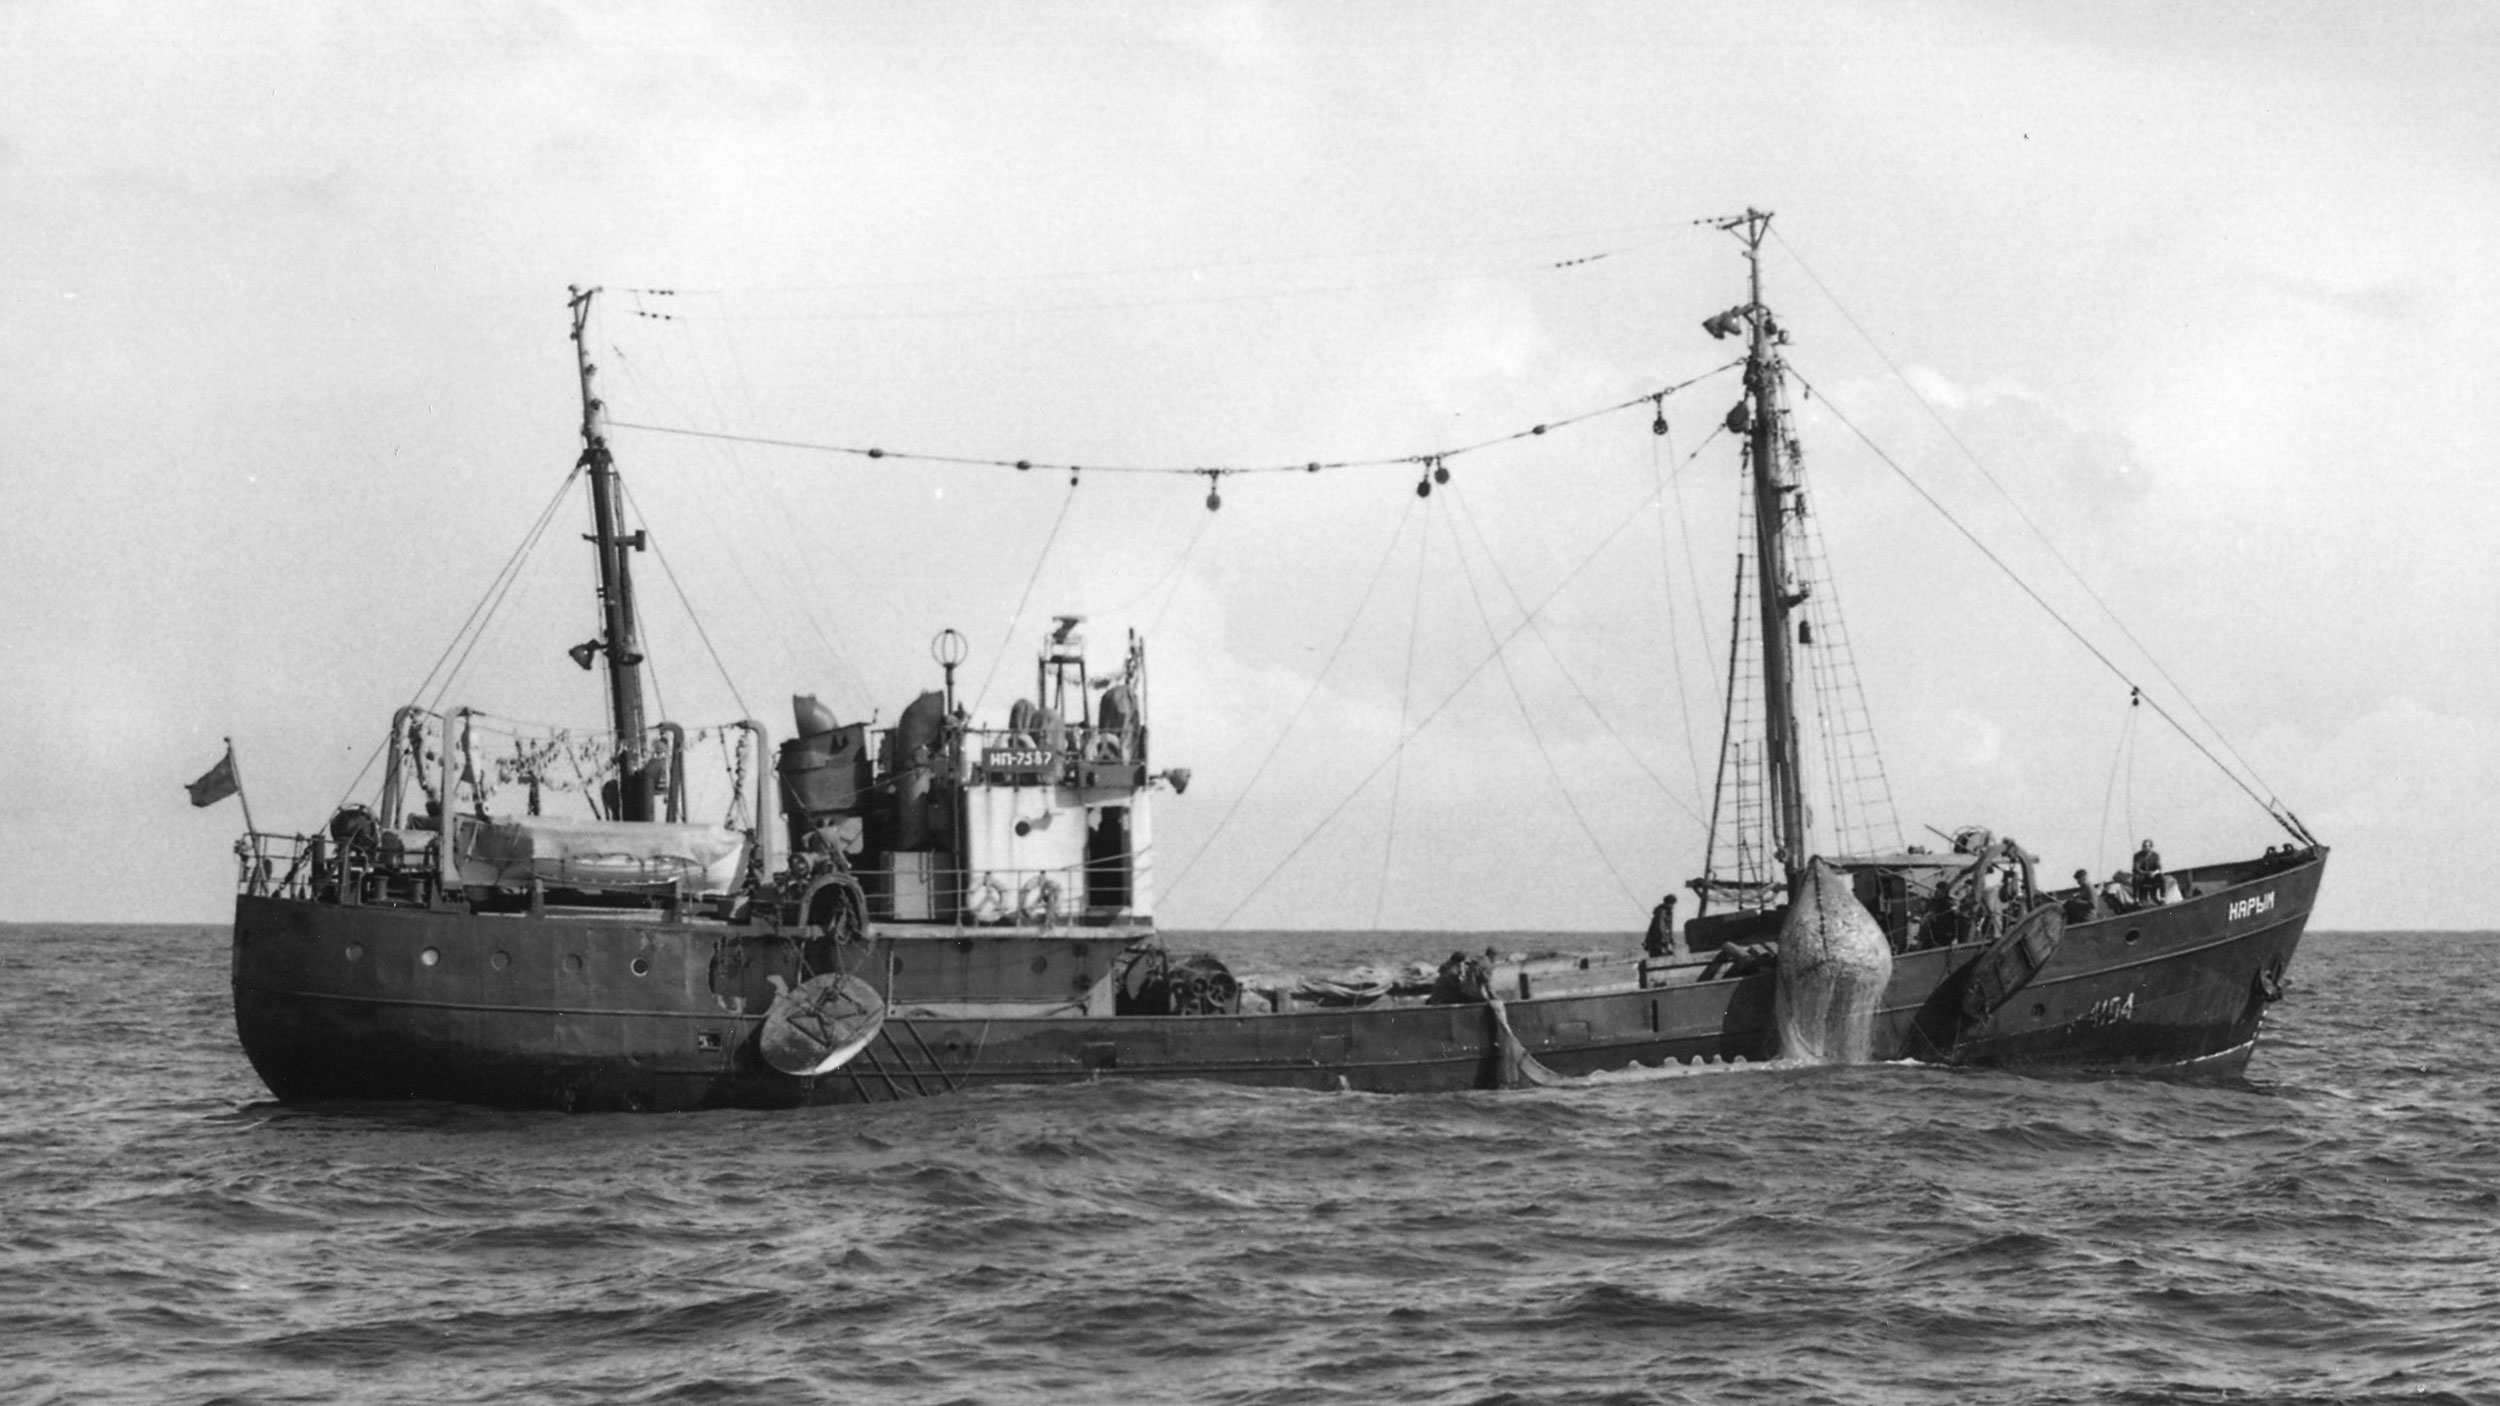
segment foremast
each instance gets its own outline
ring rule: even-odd
[[[1796,632],[1791,617],[1806,598],[1805,588],[1793,586],[1787,555],[1787,528],[1798,509],[1793,500],[1797,485],[1786,472],[1789,460],[1778,348],[1787,339],[1762,300],[1760,254],[1772,214],[1750,209],[1743,216],[1720,223],[1744,241],[1749,271],[1749,301],[1705,323],[1715,336],[1725,336],[1741,320],[1750,330],[1744,381],[1746,396],[1739,419],[1747,436],[1761,633],[1766,760],[1777,850],[1792,898],[1809,860],[1799,727],[1794,694]]]
[[[569,288],[582,406],[580,467],[587,471],[593,500],[599,601],[602,615],[602,638],[574,648],[571,655],[587,669],[593,653],[605,658],[611,718],[617,745],[617,792],[611,818],[632,821],[654,820],[654,797],[644,743],[645,725],[636,614],[631,581],[629,552],[644,548],[643,532],[622,533],[615,473],[604,435],[604,407],[594,388],[595,367],[588,355],[586,328],[597,289]]]

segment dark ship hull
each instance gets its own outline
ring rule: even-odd
[[[1775,1058],[1774,972],[1714,977],[1705,958],[1504,973],[1503,1001],[1301,1009],[1259,1014],[1131,1015],[1099,1013],[1130,938],[1115,929],[872,934],[857,964],[886,986],[891,1014],[871,1046],[833,1074],[799,1078],[768,1066],[756,1046],[776,985],[799,977],[806,932],[640,913],[573,917],[341,905],[300,898],[239,898],[232,970],[239,1035],[258,1074],[282,1101],[434,1099],[513,1108],[671,1110],[881,1102],[994,1086],[1140,1077],[1370,1092],[1447,1092],[1512,1084],[1518,1051],[1558,1075]],[[1980,943],[1902,951],[1875,1019],[1874,1056],[2027,1070],[2231,1077],[2243,1070],[2307,922],[2325,863],[2322,849],[2289,866],[2249,863],[2188,872],[2188,900],[2073,924],[2029,981],[1974,1018],[1964,999]]]
[[[2240,784],[2296,842],[2289,850],[2165,875],[2151,841],[2104,890],[2041,891],[2031,854],[1981,825],[1956,833],[1950,854],[1900,848],[1858,803],[1831,807],[1835,828],[1817,838],[1803,784],[1810,756],[1833,788],[1884,782],[1849,668],[1785,404],[1787,335],[1761,300],[1760,254],[1771,216],[1754,210],[1715,225],[1745,242],[1750,299],[1702,324],[1714,339],[1745,336],[1745,394],[1726,416],[1748,483],[1720,751],[1697,915],[1678,935],[1667,901],[1640,951],[1617,960],[1453,961],[1408,989],[1323,981],[1244,994],[1219,961],[1171,958],[1154,935],[1153,791],[1184,792],[1189,770],[1153,766],[1144,642],[1132,631],[1119,667],[1096,674],[1074,615],[1058,616],[1003,727],[976,724],[954,695],[964,638],[945,629],[930,644],[946,688],[920,692],[890,727],[840,722],[811,697],[793,697],[796,734],[776,752],[753,717],[698,731],[646,718],[630,562],[648,534],[627,527],[588,349],[593,289],[570,299],[602,632],[565,652],[586,669],[605,659],[610,733],[576,736],[465,708],[402,707],[389,730],[378,808],[343,807],[319,836],[247,835],[234,931],[233,993],[241,1042],[264,1082],[283,1101],[430,1099],[523,1108],[668,1110],[876,1102],[995,1086],[1145,1077],[1377,1092],[1453,1092],[1647,1068],[1818,1058],[2230,1077],[2244,1068],[2313,907],[2327,851],[2255,785]],[[689,744],[720,738],[731,800],[719,825],[689,820]],[[195,803],[238,789],[230,756],[192,789]],[[1382,462],[1423,467],[1418,496],[1449,480],[1440,454]],[[1613,408],[1653,407],[1663,436],[1666,396],[1704,376]],[[542,808],[578,789],[588,816]],[[1816,706],[1798,710],[1801,670]]]

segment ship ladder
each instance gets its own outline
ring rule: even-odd
[[[876,1042],[862,1051],[858,1061],[844,1068],[864,1103],[877,1101],[868,1085],[859,1078],[857,1065],[863,1063],[884,1086],[891,1101],[961,1091],[963,1081],[948,1073],[938,1056],[910,1020],[889,1021],[880,1031]],[[895,1038],[894,1031],[898,1025],[909,1035],[926,1062],[925,1067],[915,1061],[910,1051]],[[891,1056],[893,1069],[889,1071],[886,1060],[878,1055],[879,1045]],[[897,1079],[897,1074],[911,1086],[907,1089]],[[931,1088],[932,1078],[939,1087]]]

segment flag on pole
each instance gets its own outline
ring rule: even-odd
[[[186,784],[190,799],[194,807],[206,807],[239,792],[240,788],[232,749],[230,744],[222,760],[196,780]]]

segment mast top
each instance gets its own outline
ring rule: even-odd
[[[1754,355],[1759,359],[1767,353],[1766,341],[1773,346],[1787,340],[1762,301],[1761,248],[1772,227],[1773,212],[1749,209],[1742,215],[1708,222],[1718,229],[1735,234],[1744,243],[1749,277],[1747,302],[1704,321],[1704,327],[1716,339],[1723,339],[1745,326],[1755,333]]]
[[[1749,251],[1757,251],[1769,228],[1774,212],[1758,210],[1749,207],[1743,214],[1710,222],[1718,229],[1738,234],[1747,244]]]

